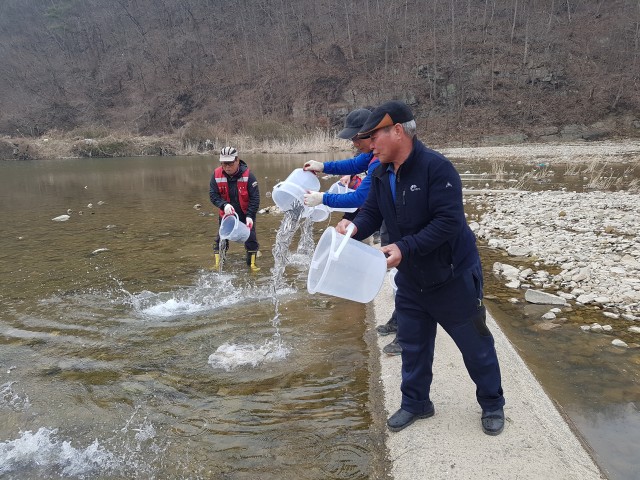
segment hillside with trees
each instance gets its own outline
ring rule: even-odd
[[[640,135],[640,0],[72,0],[3,0],[0,4],[0,135],[39,136],[53,129],[65,131],[91,125],[140,134],[167,134],[182,130],[245,133],[256,136],[339,126],[348,110],[396,98],[408,102],[417,114],[419,127],[435,142],[473,142],[491,135],[513,134],[532,140],[577,135],[587,140]]]

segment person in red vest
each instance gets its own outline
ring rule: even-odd
[[[256,265],[256,258],[259,247],[256,234],[255,225],[256,215],[259,209],[260,199],[258,184],[255,176],[250,171],[246,163],[239,158],[237,150],[232,147],[224,147],[220,153],[220,167],[216,168],[211,178],[210,185],[210,200],[220,211],[219,224],[224,215],[237,214],[240,221],[246,224],[250,231],[250,235],[244,244],[247,254],[246,261],[252,272],[260,270]],[[218,232],[214,245],[215,267],[218,268],[220,264],[220,236]],[[222,248],[227,251],[229,244],[226,239]]]

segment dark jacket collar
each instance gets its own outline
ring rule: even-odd
[[[223,171],[227,177],[230,179],[235,179],[240,178],[243,174],[248,168],[247,164],[242,160],[240,160],[239,163],[239,168],[235,174],[231,175],[226,174],[227,173]]]

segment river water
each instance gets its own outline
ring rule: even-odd
[[[275,268],[271,252],[284,216],[263,213],[255,220],[262,252],[259,273],[249,273],[242,244],[232,244],[222,271],[214,270],[211,244],[217,228],[217,215],[208,199],[208,184],[215,156],[114,159],[78,159],[43,162],[0,162],[0,220],[4,229],[0,242],[0,415],[0,478],[96,478],[349,479],[382,478],[386,475],[384,440],[376,408],[375,357],[369,346],[366,305],[306,292],[306,274],[311,252],[304,242],[340,220],[338,216],[295,232],[284,273]],[[490,273],[493,251],[482,248],[493,314],[549,392],[569,415],[614,479],[633,478],[635,457],[628,450],[640,441],[638,384],[629,384],[628,369],[637,370],[637,354],[596,355],[600,346],[570,333],[541,334],[527,328],[527,312],[507,303],[508,293]],[[271,205],[271,187],[308,159],[331,160],[331,155],[252,156],[246,158],[260,185],[263,208]],[[490,172],[491,164],[460,162],[459,171]],[[467,175],[465,184],[483,188],[487,177]],[[531,188],[557,188],[561,178]],[[51,219],[69,213],[69,220],[59,223]]]

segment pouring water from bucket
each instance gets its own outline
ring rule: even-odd
[[[219,235],[221,240],[228,240],[243,243],[247,240],[250,234],[250,229],[243,223],[239,219],[237,213],[223,216],[219,229]]]
[[[309,171],[304,171],[301,167],[293,170],[286,180],[275,185],[272,191],[272,198],[274,202],[280,210],[285,211],[291,210],[297,202],[304,205],[304,194],[308,191],[318,191],[320,188],[320,183],[315,174]]]

